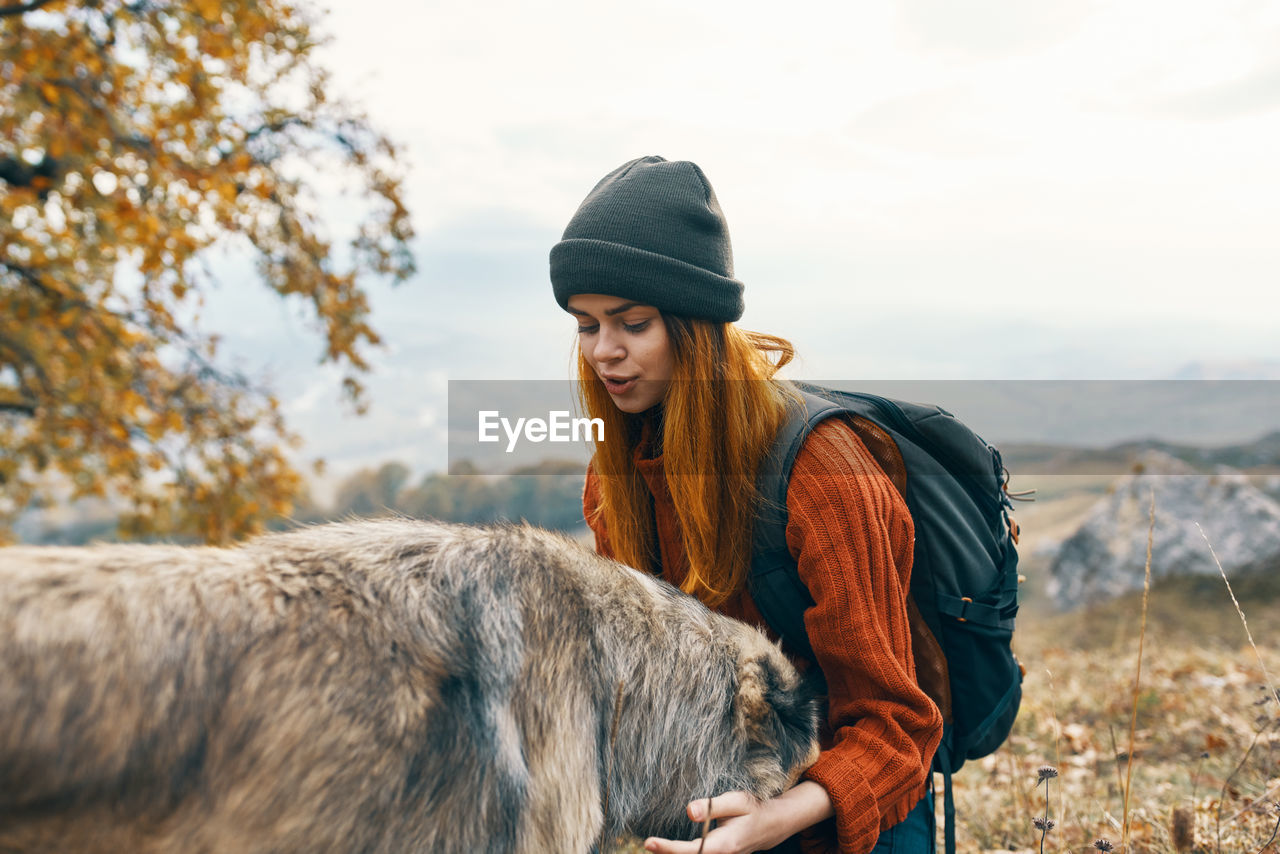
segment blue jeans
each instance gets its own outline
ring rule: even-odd
[[[933,792],[929,791],[903,821],[880,834],[878,841],[871,854],[935,854],[935,829]],[[797,836],[770,850],[767,854],[796,854],[801,850]]]
[[[933,795],[930,790],[902,822],[890,828],[881,834],[871,854],[933,854],[935,847],[935,824]]]

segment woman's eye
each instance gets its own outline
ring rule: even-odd
[[[576,331],[580,334],[590,334],[596,332],[599,328],[598,323],[594,325],[586,326],[579,325]]]
[[[651,320],[647,319],[635,324],[623,324],[626,331],[633,333],[637,333],[642,331],[650,325]]]

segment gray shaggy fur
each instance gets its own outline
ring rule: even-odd
[[[738,788],[766,798],[784,789],[815,756],[815,708],[787,660],[756,629],[717,615],[665,584],[598,556],[566,538],[530,527],[482,528],[392,519],[327,525],[261,537],[236,550],[112,544],[85,548],[14,547],[0,550],[0,851],[43,852],[584,852],[622,832],[690,838],[695,830],[682,811],[689,799]],[[610,739],[618,696],[622,698],[615,741]]]

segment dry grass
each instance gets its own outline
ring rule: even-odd
[[[1136,594],[1086,612],[1052,616],[1032,612],[1021,617],[1015,645],[1028,669],[1022,710],[1010,740],[994,755],[970,764],[955,778],[960,852],[1038,852],[1040,833],[1031,822],[1044,808],[1034,803],[1038,767],[1049,763],[1059,768],[1052,815],[1056,822],[1043,850],[1057,852],[1092,852],[1094,839],[1109,838],[1119,852],[1124,818],[1124,774],[1128,765],[1127,732],[1133,721],[1134,740],[1129,812],[1129,851],[1155,854],[1260,852],[1272,836],[1280,817],[1273,804],[1280,799],[1280,710],[1268,682],[1280,662],[1280,649],[1266,641],[1280,636],[1279,580],[1275,572],[1235,583],[1254,594],[1240,599],[1261,644],[1250,643],[1221,578],[1172,580],[1152,587],[1140,683],[1134,691],[1141,626],[1141,596]]]
[[[1138,697],[1130,816],[1130,851],[1172,853],[1170,822],[1174,809],[1187,806],[1194,816],[1195,838],[1202,851],[1256,852],[1271,833],[1275,820],[1269,803],[1280,796],[1280,719],[1262,684],[1262,674],[1247,646],[1240,650],[1165,648],[1152,644]],[[1038,851],[1039,839],[1031,819],[1044,811],[1034,800],[1038,766],[1052,764],[1059,768],[1051,816],[1058,824],[1046,843],[1045,851],[1088,851],[1099,836],[1119,842],[1123,817],[1123,788],[1119,774],[1129,758],[1114,746],[1126,730],[1132,710],[1130,693],[1137,653],[1115,654],[1105,649],[1077,650],[1049,647],[1041,653],[1026,677],[1024,706],[1009,742],[993,756],[971,763],[955,778],[960,852]],[[1048,670],[1053,672],[1054,692],[1049,691]]]

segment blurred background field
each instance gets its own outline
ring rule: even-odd
[[[1011,738],[995,755],[968,764],[955,779],[959,851],[1040,851],[1040,834],[1031,819],[1045,814],[1044,785],[1037,786],[1037,768],[1054,765],[1061,775],[1050,782],[1049,816],[1057,825],[1045,838],[1044,851],[1092,852],[1094,839],[1106,838],[1120,849],[1131,717],[1136,704],[1128,850],[1136,852],[1257,852],[1280,820],[1272,806],[1280,797],[1280,710],[1270,692],[1280,668],[1280,606],[1280,562],[1230,579],[1262,658],[1258,658],[1207,546],[1203,556],[1212,574],[1161,579],[1149,593],[1141,677],[1135,689],[1143,593],[1136,592],[1062,612],[1044,591],[1051,558],[1042,545],[1068,535],[1098,496],[1096,488],[1060,478],[1042,490],[1041,500],[1018,511],[1024,534],[1020,550],[1027,580],[1014,646],[1026,669],[1023,706]]]

